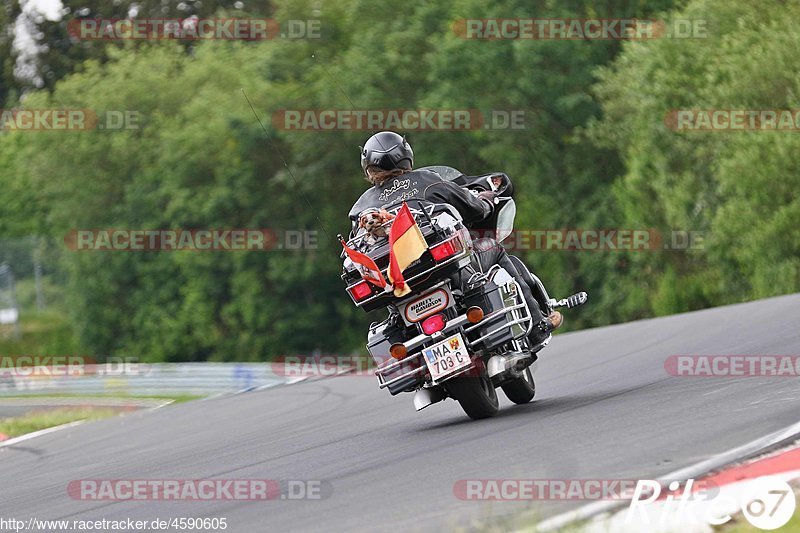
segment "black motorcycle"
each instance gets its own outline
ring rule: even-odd
[[[355,305],[368,312],[383,307],[389,311],[386,320],[370,325],[367,348],[377,365],[376,375],[381,389],[388,389],[392,396],[402,392],[414,392],[414,406],[419,410],[450,397],[456,399],[469,417],[479,419],[496,415],[499,406],[496,388],[500,386],[509,400],[517,404],[529,403],[535,396],[534,372],[539,352],[552,340],[550,333],[534,344],[529,338],[540,317],[533,315],[516,280],[498,264],[482,270],[473,251],[473,237],[489,236],[501,242],[511,234],[516,208],[510,179],[503,172],[468,177],[450,166],[425,167],[475,194],[489,189],[497,194],[497,203],[492,216],[468,229],[453,206],[412,199],[406,201],[427,244],[427,250],[402,273],[412,292],[401,298],[363,279],[358,266],[345,257],[342,278]],[[369,256],[385,274],[389,264],[389,238],[376,239],[362,230],[347,242],[348,246]],[[572,307],[585,303],[587,295],[581,292],[562,300],[547,299],[547,308]],[[395,215],[402,202],[384,207]],[[531,273],[536,283],[542,283]]]

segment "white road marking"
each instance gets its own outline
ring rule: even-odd
[[[56,426],[23,435],[1,442],[0,443],[0,448],[6,447],[41,436],[82,424],[87,420],[79,420]]]

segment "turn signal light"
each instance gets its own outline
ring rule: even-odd
[[[372,290],[367,281],[362,281],[349,288],[348,290],[356,301],[361,301],[368,297],[372,294]]]
[[[430,252],[434,260],[438,262],[448,258],[458,253],[461,248],[454,238],[430,249]]]
[[[422,323],[422,328],[424,333],[428,335],[432,335],[432,334],[442,330],[444,327],[446,322],[443,314],[438,314],[427,318]]]
[[[484,312],[482,308],[477,306],[471,306],[467,311],[466,315],[469,322],[474,324],[480,322],[484,317]]]
[[[391,356],[395,359],[399,360],[404,359],[407,355],[407,349],[405,345],[401,343],[396,343],[391,346],[389,351],[390,351]]]

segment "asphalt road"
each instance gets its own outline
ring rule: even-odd
[[[531,504],[463,501],[453,495],[453,484],[462,479],[511,478],[558,479],[633,479],[658,477],[800,421],[800,396],[797,378],[689,378],[668,376],[663,363],[671,355],[757,354],[800,355],[800,294],[755,302],[561,335],[543,352],[537,375],[537,401],[518,407],[503,399],[498,417],[471,422],[452,399],[415,413],[409,394],[393,397],[377,388],[373,377],[345,376],[311,381],[206,401],[199,401],[82,425],[0,449],[0,518],[143,519],[190,517],[226,517],[229,531],[310,531],[439,530],[513,512]],[[71,500],[65,488],[71,480],[87,479],[195,479],[202,478],[323,480],[330,493],[320,500],[251,502],[233,501],[199,502],[106,502]],[[553,516],[582,502],[539,502],[540,517]]]

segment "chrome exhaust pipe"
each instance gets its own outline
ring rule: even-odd
[[[446,394],[442,387],[436,386],[438,387],[422,388],[416,391],[413,401],[416,411],[419,411],[435,403],[438,403],[446,398]]]
[[[516,352],[510,352],[503,355],[496,355],[491,357],[487,363],[487,372],[489,377],[492,378],[516,369],[518,363],[531,359],[532,356]]]

